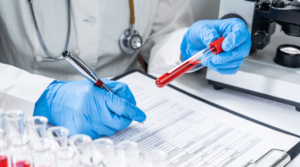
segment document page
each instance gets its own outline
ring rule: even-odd
[[[300,141],[298,138],[281,133],[241,118],[202,102],[167,86],[163,88],[157,88],[154,80],[140,73],[136,72],[118,80],[128,84],[136,99],[138,107],[146,113],[147,119],[144,124],[134,122],[127,128],[109,137],[117,144],[124,140],[130,140],[138,143],[140,151],[140,163],[143,164],[144,160],[143,154],[153,149],[160,149],[168,152],[168,166],[188,166],[221,167],[231,166],[236,167],[243,166],[252,159],[255,160],[271,149],[274,148],[288,150]]]

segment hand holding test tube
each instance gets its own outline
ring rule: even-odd
[[[193,72],[198,70],[204,67],[201,63],[205,62],[207,60],[213,56],[218,54],[222,52],[223,51],[222,46],[222,42],[226,38],[222,37],[211,43],[208,47],[202,50],[182,63],[160,77],[156,80],[156,85],[160,88],[161,88],[168,84],[177,78],[188,72]]]

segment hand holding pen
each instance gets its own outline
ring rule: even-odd
[[[68,52],[69,51],[64,51],[62,54],[62,55],[65,59],[67,61],[79,72],[88,80],[96,86],[102,88],[103,88],[109,92],[113,93],[114,95],[118,95],[110,89],[104,82],[100,80],[94,72],[80,59],[76,54]],[[139,122],[142,123],[144,122]]]

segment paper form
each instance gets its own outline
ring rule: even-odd
[[[250,159],[256,159],[261,156],[272,148],[276,148],[288,150],[300,140],[294,137],[283,134],[243,119],[199,101],[168,87],[160,89],[155,86],[154,80],[138,73],[134,73],[119,80],[128,84],[136,99],[138,107],[146,113],[147,119],[144,125],[139,123],[133,122],[131,126],[121,131],[110,137],[116,144],[126,139],[134,141],[139,144],[140,154],[140,161],[142,165],[144,161],[143,153],[155,149],[161,149],[167,152],[169,157],[168,162],[169,166],[194,166],[217,167],[233,166],[234,167],[245,165]]]

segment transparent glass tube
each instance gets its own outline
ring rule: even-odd
[[[117,159],[118,165],[120,167],[136,167],[140,166],[139,163],[139,150],[138,145],[136,142],[128,141],[130,140],[126,140],[124,141],[123,141],[116,146],[117,155]]]
[[[202,64],[205,61],[209,58],[214,55],[210,50],[209,47],[208,47],[197,53],[193,56],[188,59],[169,71],[160,77],[156,80],[156,84],[159,88],[163,87],[179,77],[188,72],[193,72],[200,69],[204,67]]]
[[[5,129],[5,114],[4,110],[0,108],[0,129],[6,130]]]
[[[53,166],[52,161],[51,143],[50,139],[46,138],[34,138],[36,139],[32,139],[31,142],[32,158],[32,162],[34,166],[35,167],[48,167]]]
[[[144,166],[149,167],[167,167],[167,163],[168,155],[165,151],[159,150],[155,150],[157,149],[153,150],[152,150],[144,154],[145,160]]]
[[[66,147],[68,146],[68,142],[69,130],[63,127],[52,127],[48,129],[47,134],[49,138],[54,140],[58,143],[60,147]]]
[[[12,167],[31,167],[31,151],[29,143],[29,139],[27,136],[23,136],[21,137],[13,137],[10,141],[10,145],[9,150],[11,157],[10,156],[11,160]]]
[[[68,142],[70,146],[77,148],[79,153],[81,154],[83,150],[86,146],[92,142],[92,141],[91,137],[87,136],[88,135],[79,134],[78,135],[74,135],[69,138]]]
[[[7,144],[5,138],[5,131],[2,129],[0,129],[0,167],[8,167],[8,159]]]
[[[7,132],[6,137],[9,142],[10,140],[11,139],[15,137],[20,137],[24,135],[24,123],[23,119],[24,115],[23,111],[17,110],[10,110],[5,112],[5,117],[6,123],[5,121],[6,134]]]
[[[188,72],[193,72],[205,67],[201,64],[213,56],[218,54],[222,52],[223,51],[222,46],[222,42],[226,38],[222,37],[209,44],[209,46],[208,47],[204,49],[192,56],[188,59],[169,71],[157,79],[156,82],[157,87],[161,88],[168,84],[177,78]]]
[[[56,167],[73,167],[77,166],[78,162],[77,161],[77,152],[76,148],[72,147],[63,147],[56,150],[54,155],[55,157],[55,161]]]
[[[114,144],[112,140],[105,138],[100,138],[95,140],[91,143],[93,147],[97,149],[97,151],[103,155],[103,158],[102,165],[106,167],[110,167],[114,166],[115,158]]]
[[[32,141],[33,140],[38,139],[42,139],[46,138],[47,134],[46,132],[48,121],[49,120],[45,117],[37,116],[29,118],[28,118],[26,122],[27,128],[28,126],[29,135]]]
[[[79,166],[84,167],[103,167],[104,165],[103,160],[103,156],[92,144],[88,144],[82,151],[82,153],[80,155],[80,159]]]

